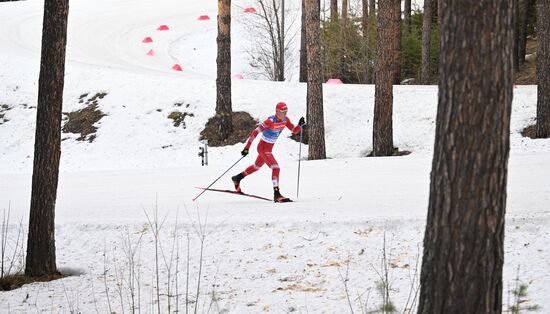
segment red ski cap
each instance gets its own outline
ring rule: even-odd
[[[277,102],[276,109],[277,111],[281,110],[283,111],[287,111],[288,109],[287,104],[283,102],[279,102],[278,104]]]

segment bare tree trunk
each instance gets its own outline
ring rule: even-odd
[[[69,0],[45,0],[43,20],[41,60],[40,69],[34,154],[28,239],[25,275],[30,276],[40,276],[57,274],[55,240],[55,211],[61,150],[61,121],[63,98],[65,62],[67,35],[67,25],[69,5]]]
[[[330,16],[331,22],[334,22],[338,20],[338,0],[331,0],[330,3]]]
[[[308,72],[307,91],[307,115],[309,138],[309,160],[326,159],[324,123],[323,104],[321,51],[320,42],[320,12],[318,0],[306,0],[306,23],[307,29],[306,33],[307,43]]]
[[[366,39],[368,35],[369,15],[368,0],[362,0],[362,18],[361,20],[362,24],[363,38],[365,38]]]
[[[440,12],[439,8],[441,7],[441,0],[431,0],[432,8],[431,12],[432,12],[431,16],[433,25],[434,24],[439,23],[440,19]]]
[[[370,60],[369,49],[369,5],[368,0],[362,0],[362,29],[363,35],[364,55],[365,61],[364,83],[367,84],[369,83],[370,71],[370,67],[368,61]]]
[[[438,13],[437,17],[438,25],[440,25],[440,21],[442,20],[443,11],[442,10],[442,0],[437,0],[437,15]]]
[[[216,108],[216,116],[218,123],[218,128],[221,139],[227,139],[233,130],[232,119],[231,75],[231,0],[218,0],[218,24],[217,47],[217,74],[216,85],[217,89]]]
[[[519,49],[520,33],[519,29],[520,27],[519,10],[519,6],[518,4],[519,0],[511,0],[512,4],[514,5],[513,12],[514,41],[513,44],[513,61],[514,77],[515,77],[519,70]]]
[[[376,16],[376,0],[369,0],[369,13],[371,17]]]
[[[432,0],[424,0],[424,11],[422,33],[422,50],[421,73],[421,83],[425,85],[430,84],[431,64],[430,59],[431,32],[432,20],[431,14],[432,16]]]
[[[401,45],[402,31],[401,8],[401,0],[399,0],[399,5],[395,6],[396,13],[395,14],[396,18],[395,25],[395,33],[393,38],[395,47],[394,50],[394,55],[395,59],[394,64],[394,78],[393,83],[399,85],[401,81]]]
[[[347,42],[347,35],[348,11],[348,0],[342,0],[342,8],[340,24],[340,38],[339,49],[340,50],[339,57],[339,61],[338,74],[339,78],[343,80],[347,77],[346,64]]]
[[[371,34],[372,38],[368,38],[369,44],[369,57],[368,55],[369,60],[373,59],[372,63],[368,64],[368,68],[371,73],[367,82],[370,83],[374,83],[376,80],[376,69],[375,69],[377,62],[375,59],[377,55],[376,51],[377,47],[376,41],[377,23],[376,0],[369,0],[369,34]]]
[[[348,0],[342,0],[342,10],[341,14],[343,19],[345,20],[344,23],[347,22],[349,6],[348,4]]]
[[[270,46],[268,47],[263,46],[261,40],[259,43],[260,47],[258,50],[259,57],[257,58],[258,62],[268,75],[268,78],[275,81],[285,81],[285,73],[286,53],[285,48],[286,44],[285,9],[285,1],[267,0],[258,0],[260,11],[259,15],[266,24],[259,27],[266,33],[260,35],[269,38],[264,42],[268,42]]]
[[[306,34],[306,19],[305,0],[302,0],[301,24],[301,38],[300,61],[300,73],[299,82],[307,82],[307,57]]]
[[[396,7],[400,5],[400,0],[379,0],[377,46],[377,63],[375,89],[375,101],[373,127],[373,156],[390,156],[394,154],[393,139],[392,115],[393,113],[393,82],[395,78],[395,58],[396,51],[395,38],[398,34],[397,11]]]
[[[409,33],[411,32],[411,9],[412,11],[411,4],[411,0],[405,0],[404,7],[404,20],[406,28]]]
[[[280,8],[282,8],[281,14],[279,14],[279,8],[275,0],[272,0],[272,5],[274,9],[275,20],[276,36],[277,39],[274,45],[274,49],[276,56],[274,59],[274,66],[276,81],[284,81],[284,18],[284,0],[281,3]]]
[[[421,273],[421,288],[418,313],[502,313],[502,272],[504,257],[504,232],[511,107],[512,99],[513,17],[512,2],[499,0],[442,0],[442,4],[439,99],[434,154],[431,176],[429,205]]]
[[[537,83],[538,87],[537,108],[537,138],[546,138],[550,137],[550,1],[537,1],[537,35],[539,43],[537,53]]]
[[[518,53],[519,64],[520,66],[525,63],[526,47],[527,29],[528,19],[529,13],[535,2],[534,0],[523,0],[522,2],[523,4],[520,10],[519,29],[519,33],[518,38],[519,36]]]
[[[286,33],[285,28],[285,0],[282,0],[282,2],[281,7],[282,5],[281,14],[281,26],[280,55],[281,73],[281,77],[280,81],[285,81],[285,74],[284,76],[285,70],[285,37]]]

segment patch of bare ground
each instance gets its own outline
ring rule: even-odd
[[[0,125],[2,125],[4,123],[9,121],[5,116],[6,112],[10,110],[11,108],[11,107],[5,104],[0,104]]]
[[[55,274],[37,277],[30,277],[23,274],[18,274],[6,276],[0,279],[0,291],[8,291],[18,289],[24,285],[33,283],[38,282],[47,282],[59,279],[66,277],[66,276],[60,273]]]
[[[538,139],[543,138],[538,136],[537,135],[537,125],[535,124],[532,125],[527,127],[522,130],[521,133],[523,137],[527,137],[533,139]]]
[[[411,154],[411,152],[409,151],[401,151],[396,147],[394,147],[394,150],[391,156],[405,156]],[[373,152],[371,152],[365,157],[388,157],[386,156],[374,156]]]
[[[224,140],[220,138],[219,134],[217,117],[210,118],[206,124],[205,129],[200,134],[200,140],[208,140],[208,146],[217,147],[237,144],[238,143],[244,143],[258,124],[258,120],[254,119],[248,112],[233,112],[232,116],[233,130],[228,139]]]
[[[190,117],[194,117],[194,113],[183,112],[176,110],[177,111],[173,111],[168,115],[168,119],[174,120],[173,121],[174,128],[175,127],[179,127],[181,126],[184,130],[186,127],[185,119],[188,115]]]
[[[63,126],[62,131],[64,133],[70,133],[81,134],[77,139],[78,141],[82,141],[86,140],[91,143],[93,142],[96,136],[97,127],[94,125],[103,117],[107,115],[98,109],[98,100],[103,98],[108,94],[104,93],[98,93],[87,99],[88,94],[81,95],[79,99],[79,103],[84,103],[87,105],[85,108],[71,112],[64,112],[66,122]]]

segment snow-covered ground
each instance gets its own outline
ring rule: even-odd
[[[83,313],[130,312],[132,281],[141,300],[134,303],[145,313],[156,311],[155,256],[160,257],[161,312],[167,312],[167,274],[171,272],[171,295],[176,295],[174,276],[178,262],[178,299],[171,297],[171,310],[184,310],[186,280],[191,298],[195,300],[200,261],[200,234],[205,234],[198,307],[198,312],[228,312],[232,313],[283,312],[339,313],[351,311],[362,312],[360,301],[373,311],[382,300],[377,292],[385,234],[393,300],[400,312],[411,305],[408,295],[417,284],[416,268],[422,249],[434,136],[437,95],[436,86],[399,86],[395,87],[394,120],[394,145],[413,154],[403,157],[363,158],[372,147],[373,86],[324,85],[327,161],[302,161],[299,198],[296,194],[299,145],[284,134],[276,144],[275,155],[281,165],[281,191],[298,202],[281,205],[232,195],[205,193],[196,203],[190,200],[200,192],[194,187],[207,185],[240,158],[241,145],[210,149],[209,167],[200,167],[198,135],[215,109],[215,1],[121,1],[96,1],[72,0],[70,9],[64,113],[82,109],[86,104],[79,99],[87,100],[98,92],[108,93],[97,105],[106,115],[98,124],[97,138],[92,143],[77,141],[77,134],[63,134],[61,168],[56,214],[57,264],[62,271],[79,275],[48,283],[32,284],[11,292],[0,292],[0,313],[48,312],[67,313],[78,310]],[[7,105],[0,120],[0,209],[11,207],[10,239],[15,241],[19,218],[26,224],[29,210],[43,1],[36,0],[0,3],[0,107]],[[504,291],[505,301],[519,269],[520,280],[529,283],[529,303],[542,305],[542,313],[550,313],[550,253],[547,244],[550,240],[550,140],[525,140],[519,132],[534,121],[536,110],[536,86],[521,86],[514,90],[509,171]],[[233,80],[233,110],[246,111],[259,120],[271,115],[276,101],[288,102],[292,121],[305,114],[305,84],[292,82],[280,83],[246,80]],[[241,11],[254,2],[233,1],[233,72],[246,75],[253,71],[244,52],[250,44],[249,34],[244,31],[247,15]],[[242,182],[245,192],[271,197],[270,172],[265,168]],[[155,254],[153,231],[147,222],[157,210],[159,219],[167,218],[159,234],[164,254]],[[216,184],[218,188],[231,188],[229,174],[236,174],[253,161],[252,153]],[[186,118],[186,128],[174,127],[167,116],[174,109],[194,114]],[[132,263],[126,256],[128,242],[137,250]],[[155,31],[161,24],[168,24],[170,32]],[[183,73],[169,69],[176,62],[182,66]],[[147,35],[153,38],[152,45],[141,42]],[[198,21],[198,15],[209,15],[212,20]],[[135,270],[137,277],[129,281],[129,270]],[[145,56],[149,49],[155,49],[155,57]],[[173,239],[177,239],[179,250],[172,249]],[[302,155],[307,157],[307,146],[302,146]],[[187,251],[190,257],[187,281]]]

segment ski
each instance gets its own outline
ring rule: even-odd
[[[282,203],[293,202],[291,199],[287,198],[282,198],[284,199],[276,200],[275,203]]]
[[[196,187],[198,189],[209,191],[220,192],[233,194],[238,195],[245,196],[249,197],[263,200],[273,202],[273,201],[274,200],[263,197],[255,195],[249,194],[244,193],[230,190],[214,189],[210,188]]]

